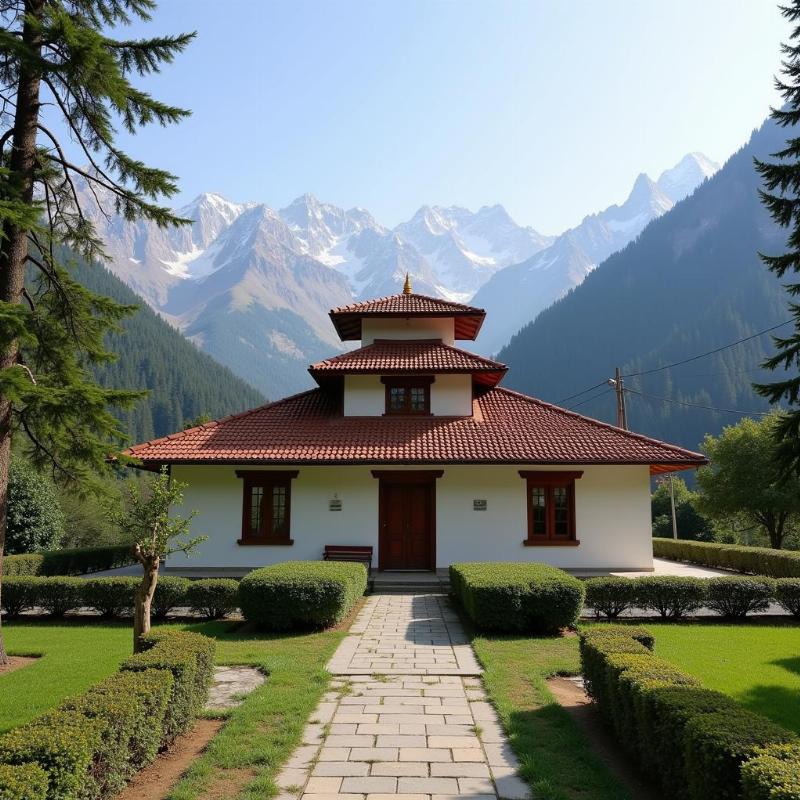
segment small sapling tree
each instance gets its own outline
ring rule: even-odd
[[[114,516],[117,524],[131,536],[133,553],[143,568],[142,580],[135,593],[134,616],[134,652],[140,652],[142,637],[149,632],[152,600],[156,588],[160,563],[163,558],[177,552],[189,553],[208,537],[202,536],[190,537],[189,532],[191,521],[197,512],[192,512],[186,517],[170,513],[171,508],[182,505],[185,484],[172,480],[164,467],[157,478],[143,491],[137,483],[129,488],[129,508],[124,512],[116,512]]]

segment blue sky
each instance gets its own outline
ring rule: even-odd
[[[410,217],[421,204],[458,204],[473,208],[499,202],[519,221],[547,233],[558,232],[611,203],[622,201],[639,171],[655,177],[693,149],[721,162],[740,146],[778,100],[771,83],[779,62],[779,43],[789,30],[771,1],[751,0],[553,2],[512,0],[352,0],[343,3],[330,0],[163,0],[151,23],[135,28],[135,34],[198,30],[198,38],[186,53],[146,85],[157,96],[193,109],[193,118],[175,128],[153,128],[124,143],[132,153],[181,176],[181,202],[207,189],[237,200],[255,200],[279,207],[305,191],[343,207],[364,206],[388,226]]]

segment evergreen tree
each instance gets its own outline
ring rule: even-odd
[[[164,226],[182,223],[159,201],[177,192],[175,176],[130,157],[117,145],[115,125],[120,124],[130,133],[149,123],[174,124],[189,112],[163,103],[134,86],[131,78],[155,72],[187,46],[194,34],[141,39],[115,38],[114,31],[135,19],[148,20],[155,0],[0,0],[0,125],[7,130],[0,137],[0,576],[6,526],[8,476],[12,436],[24,434],[32,463],[47,466],[62,480],[77,481],[102,468],[122,440],[122,431],[110,408],[130,406],[143,393],[100,387],[89,367],[114,358],[104,345],[104,333],[115,328],[134,309],[90,292],[75,280],[61,254],[68,248],[90,262],[103,257],[102,245],[81,209],[73,180],[80,175],[92,189],[110,193],[115,210],[130,220],[145,218]],[[47,102],[89,166],[84,168],[69,160],[56,131],[45,125],[40,111]],[[6,660],[0,630],[0,664]]]
[[[761,254],[762,259],[773,273],[782,279],[787,272],[800,274],[800,136],[789,136],[784,148],[773,154],[777,161],[755,160],[756,167],[763,180],[764,189],[758,190],[762,201],[778,225],[791,229],[787,241],[788,251],[780,255]],[[782,380],[755,384],[756,390],[772,402],[787,401],[791,408],[776,427],[776,438],[779,444],[778,456],[783,475],[800,474],[800,373]],[[776,86],[785,100],[783,109],[772,109],[771,116],[779,126],[793,128],[800,120],[800,0],[791,0],[789,5],[780,7],[782,14],[794,25],[791,35],[792,43],[782,45],[783,56],[782,71],[784,79],[776,78]],[[793,334],[785,337],[773,337],[777,353],[763,363],[770,370],[796,371],[800,366],[800,304],[792,302],[789,306],[794,322]],[[784,286],[791,298],[800,297],[800,282],[795,280]]]

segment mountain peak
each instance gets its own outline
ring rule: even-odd
[[[673,167],[662,172],[657,183],[660,190],[675,204],[692,193],[699,184],[716,173],[720,165],[706,157],[703,153],[695,151],[687,154]]]

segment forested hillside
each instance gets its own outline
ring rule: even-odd
[[[578,288],[543,312],[513,338],[498,356],[511,367],[506,383],[512,387],[608,421],[614,421],[614,393],[606,386],[569,398],[612,375],[617,364],[625,374],[645,372],[714,349],[789,319],[785,291],[758,258],[758,252],[782,252],[783,236],[761,205],[757,192],[759,180],[753,166],[753,156],[766,157],[783,147],[787,133],[768,121],[718,173],[661,218],[652,222],[633,243],[601,264]],[[768,406],[751,389],[751,382],[766,375],[757,367],[772,347],[768,334],[740,345],[675,368],[627,378],[627,387],[650,396],[628,395],[629,425],[634,430],[696,448],[706,432],[716,432],[741,416],[676,404],[680,402],[738,410],[763,410]]]
[[[264,396],[200,350],[156,314],[131,290],[102,266],[78,265],[73,273],[76,279],[92,291],[126,304],[140,304],[139,310],[123,324],[124,334],[110,334],[108,348],[120,356],[116,362],[96,367],[95,371],[102,385],[124,388],[145,388],[150,390],[149,396],[130,411],[119,413],[133,443],[180,430],[188,422],[203,414],[216,418],[264,403]]]

